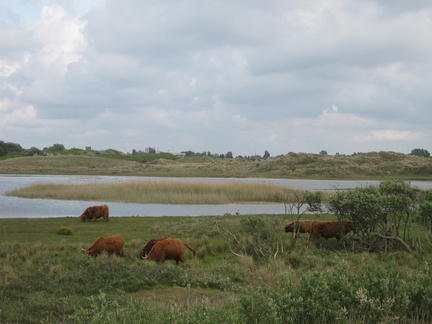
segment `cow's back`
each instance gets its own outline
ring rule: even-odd
[[[178,239],[170,238],[158,242],[155,244],[147,256],[148,260],[153,260],[159,262],[163,262],[166,260],[174,260],[178,263],[179,262],[184,262],[184,255],[185,247],[184,242]]]
[[[353,221],[341,221],[327,221],[317,222],[313,224],[311,234],[310,236],[312,240],[319,240],[320,237],[326,238],[326,239],[335,237],[338,241],[353,228]]]
[[[157,238],[149,240],[142,250],[140,254],[141,258],[143,258],[150,253],[155,244],[163,240],[168,239],[166,238]]]
[[[85,220],[89,220],[90,222],[93,218],[96,222],[98,220],[97,219],[102,217],[105,221],[109,221],[109,207],[106,205],[102,205],[98,206],[93,206],[87,207],[83,214],[80,217],[83,222],[85,222]]]
[[[104,251],[110,254],[116,254],[123,257],[123,251],[125,240],[120,234],[112,236],[106,237],[102,237],[96,240],[91,247],[87,249],[86,254],[91,254],[89,255],[95,256],[99,255]]]
[[[105,237],[106,241],[105,240],[106,246],[106,248],[110,251],[116,251],[120,249],[123,251],[124,244],[125,242],[124,237],[123,239],[122,235],[117,234],[119,235],[109,236],[111,237]]]
[[[285,232],[304,233],[309,233],[312,231],[313,225],[315,222],[319,222],[321,221],[309,220],[301,220],[303,221],[298,221],[290,223],[285,226]]]
[[[312,230],[314,222],[315,223],[321,221],[305,220],[303,221],[299,221],[299,232],[302,233],[310,233]]]

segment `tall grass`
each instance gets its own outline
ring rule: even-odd
[[[30,186],[8,192],[7,195],[28,198],[57,199],[69,200],[102,201],[124,202],[131,203],[158,203],[181,204],[220,204],[253,202],[258,203],[271,203],[286,202],[288,196],[293,190],[285,187],[267,184],[241,183],[217,183],[195,182],[167,181],[136,181],[123,183],[71,185],[44,183],[34,184]]]

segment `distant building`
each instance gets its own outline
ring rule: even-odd
[[[92,146],[86,146],[85,149],[87,152],[92,152],[93,151],[91,147]]]
[[[146,147],[145,149],[145,153],[156,153],[156,149],[153,147]]]
[[[171,153],[175,156],[180,157],[185,157],[186,155],[186,153],[185,152],[182,152],[178,153]]]

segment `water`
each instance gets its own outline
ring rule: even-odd
[[[90,183],[116,183],[132,181],[151,181],[220,182],[263,183],[282,185],[293,188],[308,190],[328,190],[352,188],[379,184],[379,181],[309,180],[275,179],[244,179],[222,178],[169,178],[147,177],[99,176],[80,176],[70,175],[66,176],[24,175],[0,175],[0,218],[27,218],[79,216],[89,206],[93,205],[108,204],[110,209],[110,216],[197,216],[220,215],[227,213],[235,214],[238,210],[242,215],[253,214],[285,214],[285,204],[234,204],[212,205],[148,204],[117,203],[101,201],[75,201],[61,200],[31,199],[3,196],[5,192],[37,183],[85,184]],[[423,182],[415,181],[410,184],[423,189],[432,189],[432,182]]]

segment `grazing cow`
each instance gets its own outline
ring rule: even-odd
[[[125,241],[121,235],[115,235],[113,236],[105,237],[101,237],[94,242],[93,245],[86,250],[84,250],[86,255],[94,256],[95,257],[99,255],[105,250],[109,255],[114,254],[118,255],[123,257],[123,249]]]
[[[321,222],[319,221],[305,220],[303,221],[299,221],[290,223],[285,226],[285,232],[293,232],[293,236],[296,237],[298,233],[311,233],[312,229],[313,223],[317,222]]]
[[[342,220],[340,221],[331,221],[313,222],[312,229],[310,233],[310,239],[315,242],[319,241],[321,237],[326,238],[326,239],[335,237],[339,243],[340,239],[349,232],[355,230],[354,221]]]
[[[196,258],[196,251],[186,243],[178,239],[173,238],[169,238],[164,240],[157,242],[153,247],[149,253],[144,259],[152,260],[162,264],[166,260],[175,260],[177,265],[178,264],[185,261],[184,254],[185,250],[185,246],[189,248],[193,253]]]
[[[155,238],[157,239],[152,239],[149,241],[147,243],[141,251],[140,254],[141,259],[145,259],[145,258],[151,250],[156,243],[166,239],[167,238]]]
[[[96,222],[98,217],[99,218],[103,217],[104,221],[109,221],[109,209],[107,205],[101,205],[99,206],[92,206],[88,207],[80,217],[81,221],[84,222],[87,220],[91,221],[93,218]]]

